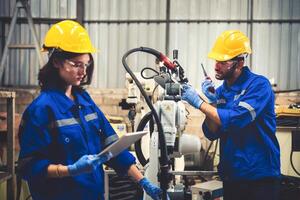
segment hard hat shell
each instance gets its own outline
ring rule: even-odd
[[[226,61],[231,59],[239,55],[244,54],[251,54],[250,42],[249,39],[245,34],[238,30],[227,30],[222,33],[217,39],[211,51],[209,52],[208,57],[218,61]]]
[[[74,21],[70,20],[64,20],[62,21],[57,23],[52,26],[47,33],[44,40],[44,43],[42,51],[46,51],[51,48],[60,49],[64,51],[76,53],[93,53],[97,51],[92,44],[89,36],[85,28],[83,27],[78,23]]]

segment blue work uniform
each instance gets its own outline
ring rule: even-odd
[[[216,90],[217,98],[217,112],[221,122],[221,126],[216,133],[210,132],[205,122],[202,126],[205,136],[211,140],[220,139],[220,162],[218,166],[218,170],[220,175],[223,180],[256,180],[264,178],[276,178],[280,177],[280,151],[278,142],[275,135],[276,129],[276,121],[274,107],[274,95],[269,82],[265,77],[252,73],[247,67],[243,67],[241,74],[232,86],[227,86],[226,81]]]
[[[24,112],[19,133],[21,150],[20,155],[21,170],[23,178],[27,180],[33,200],[66,200],[70,199],[75,200],[81,200],[85,199],[89,200],[104,199],[104,172],[101,165],[91,173],[78,175],[73,177],[51,178],[47,177],[47,167],[51,164],[71,165],[84,155],[97,154],[107,146],[119,138],[104,115],[96,105],[87,92],[83,91],[74,93],[75,101],[73,101],[66,96],[63,91],[55,90],[47,90],[40,93],[38,98],[33,101]],[[135,163],[135,159],[127,150],[123,152],[106,163],[106,164],[114,169],[120,175],[127,173],[130,166]]]

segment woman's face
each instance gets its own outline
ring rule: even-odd
[[[61,78],[65,81],[67,85],[78,86],[80,85],[81,81],[85,78],[86,74],[86,70],[89,66],[90,68],[91,63],[89,54],[81,54],[80,56],[74,57],[70,59],[67,59],[63,62],[61,67],[59,67],[59,74]]]

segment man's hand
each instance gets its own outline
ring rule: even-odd
[[[187,84],[183,84],[182,87],[183,85],[182,94],[182,99],[186,101],[191,105],[197,109],[199,109],[203,102],[203,98],[202,100],[199,95],[196,91],[192,86]]]
[[[211,91],[215,91],[215,89],[211,89],[215,87],[213,82],[209,79],[205,79],[202,83],[201,85],[202,91],[208,99],[210,102],[210,103],[214,104],[217,103],[217,100],[216,93]]]
[[[73,164],[67,166],[70,175],[73,176],[79,175],[85,173],[90,173],[98,167],[98,166],[107,161],[112,157],[112,154],[110,153],[103,155],[100,156],[96,155],[85,155],[83,156],[77,161]]]

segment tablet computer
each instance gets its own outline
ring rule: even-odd
[[[118,155],[120,153],[138,140],[142,137],[148,133],[148,131],[140,131],[138,132],[128,133],[119,138],[118,140],[107,147],[97,155],[100,156],[106,153],[110,152],[112,155],[112,157],[114,157]]]

